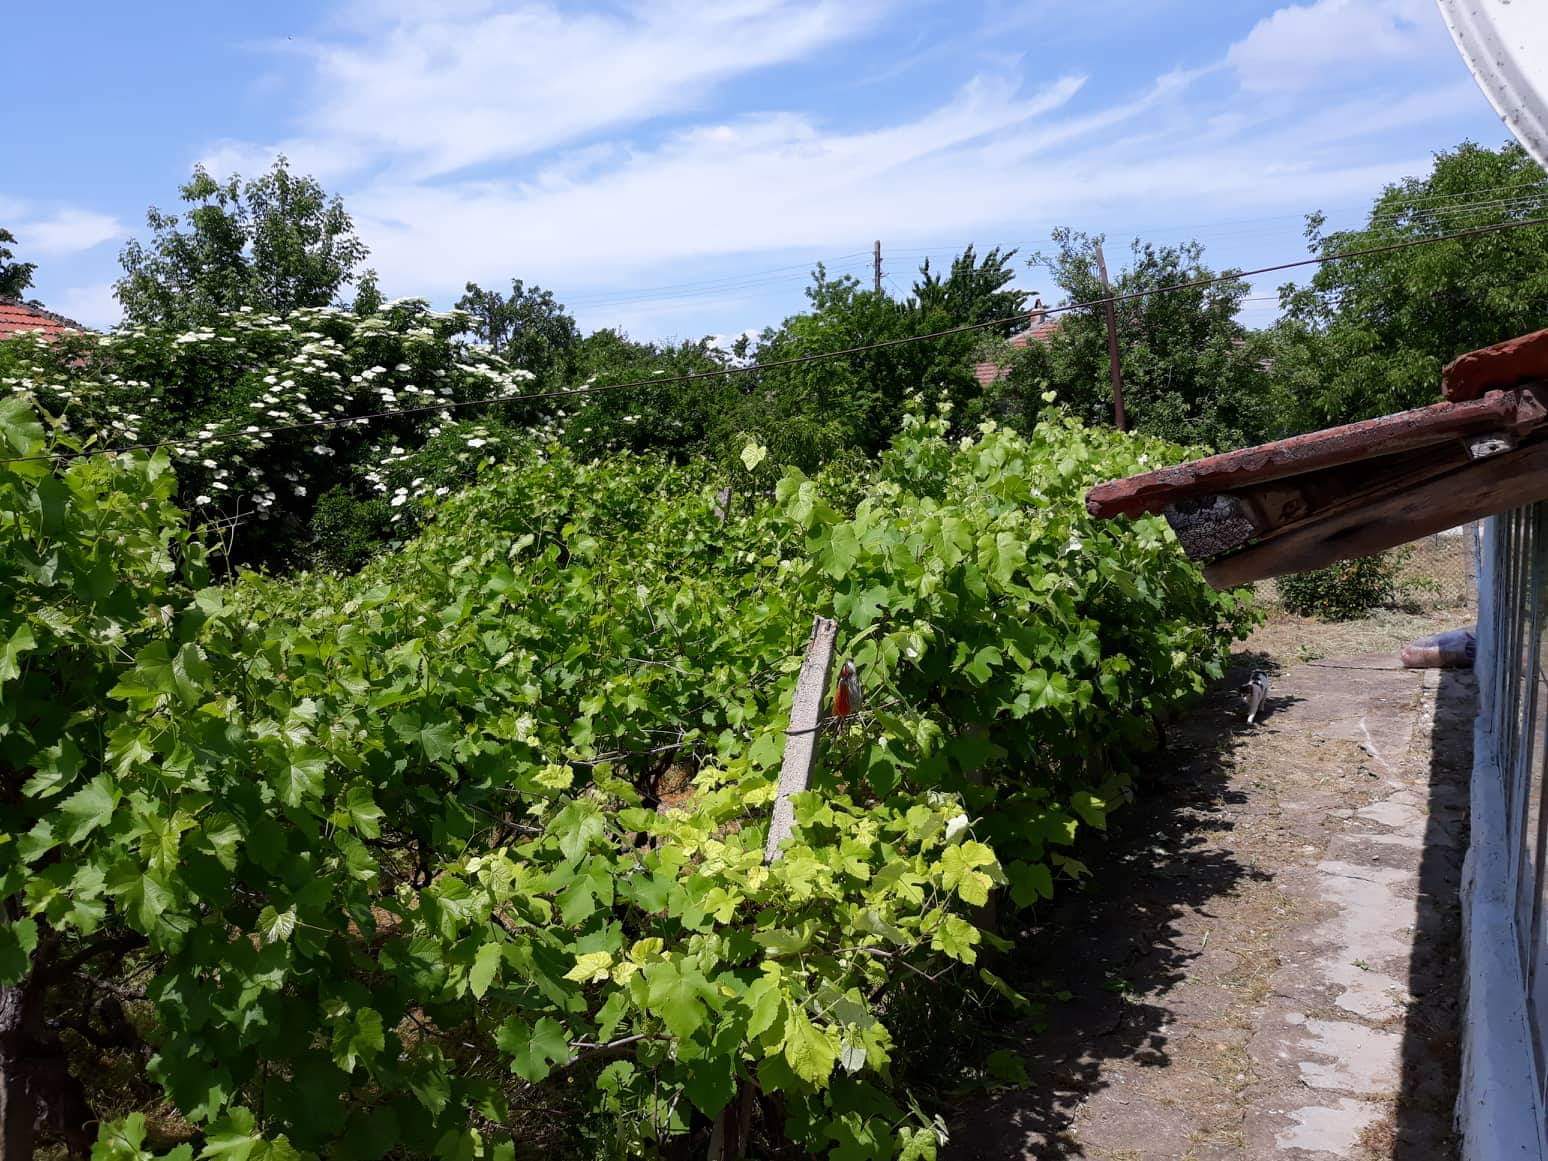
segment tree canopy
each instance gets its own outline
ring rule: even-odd
[[[1003,319],[1006,334],[1022,323],[1027,292],[1013,288],[1015,250],[992,249],[981,256],[969,244],[941,276],[925,261],[907,299],[864,288],[853,276],[830,278],[819,264],[807,293],[809,308],[764,333],[758,351],[759,361],[770,364],[859,347],[870,348],[842,358],[775,367],[758,375],[758,391],[750,395],[746,427],[771,441],[769,445],[789,463],[821,463],[848,449],[869,454],[882,450],[895,433],[906,397],[921,391],[944,402],[958,414],[979,392],[972,370],[972,353],[980,341],[977,333],[965,331],[918,344],[897,341]]]
[[[1528,227],[1325,263],[1303,289],[1288,285],[1281,291],[1286,314],[1275,332],[1274,368],[1280,411],[1288,427],[1302,431],[1436,402],[1442,366],[1458,355],[1543,326],[1548,317],[1548,227]],[[1436,239],[1474,227],[1544,216],[1548,197],[1543,170],[1515,143],[1494,150],[1468,142],[1436,155],[1430,174],[1389,185],[1374,204],[1362,229],[1326,232],[1322,214],[1308,217],[1307,235],[1314,254],[1329,255],[1418,239]]]
[[[1209,285],[1125,298],[1138,292],[1173,288],[1214,278],[1199,242],[1163,246],[1135,239],[1126,264],[1116,272],[1112,285],[1126,408],[1132,428],[1150,434],[1226,448],[1257,441],[1272,427],[1271,404],[1265,389],[1264,342],[1235,318],[1250,288],[1245,281],[1231,276]],[[1112,423],[1113,416],[1105,317],[1099,308],[1063,312],[1049,341],[1031,343],[1015,359],[1010,378],[1000,389],[1003,409],[1035,415],[1047,390],[1087,423]],[[1096,247],[1103,239],[1068,229],[1054,230],[1055,252],[1032,259],[1048,266],[1067,303],[1094,303],[1105,297],[1096,262]]]
[[[37,264],[14,260],[13,251],[9,248],[16,243],[16,237],[8,230],[0,226],[0,298],[19,298],[25,290],[32,285],[32,276]]]
[[[229,559],[274,567],[310,563],[354,565],[411,530],[422,502],[468,483],[490,456],[516,440],[507,424],[532,424],[538,417],[529,407],[509,399],[528,390],[533,376],[457,339],[465,320],[458,314],[430,311],[423,301],[405,298],[368,317],[334,307],[307,308],[281,316],[233,310],[186,334],[166,326],[120,328],[110,335],[22,336],[0,342],[0,381],[33,384],[33,396],[84,448],[165,442],[177,467],[178,501],[201,518],[224,526]],[[354,543],[367,534],[373,543],[365,553]]]
[[[591,454],[618,449],[667,451],[677,456],[706,454],[740,474],[739,457],[750,440],[767,449],[771,463],[815,470],[840,458],[872,454],[884,449],[897,431],[908,396],[922,391],[962,413],[979,392],[970,361],[979,336],[969,331],[918,344],[897,341],[1004,318],[1007,332],[1021,321],[1026,293],[1012,288],[1015,250],[992,249],[980,257],[970,244],[942,275],[925,263],[907,299],[869,289],[851,276],[831,277],[820,263],[806,291],[807,308],[762,331],[755,348],[743,341],[729,351],[704,340],[671,344],[639,343],[614,330],[599,331],[576,344],[572,380],[603,387],[634,381],[664,380],[661,386],[587,395],[579,405],[561,403],[557,410],[567,444]],[[749,373],[716,375],[752,361],[759,365]],[[869,348],[840,358],[816,358],[852,348]],[[532,363],[508,353],[509,362],[532,369]]]
[[[313,177],[293,174],[282,155],[268,172],[250,181],[234,176],[219,182],[200,165],[179,193],[189,208],[181,216],[150,207],[146,218],[154,236],[148,245],[133,238],[120,254],[124,274],[114,286],[128,323],[188,327],[209,323],[220,314],[246,307],[274,315],[334,303],[369,254],[339,196],[330,196]]]
[[[958,325],[1013,319],[1026,309],[1027,292],[1010,287],[1015,278],[1014,260],[1017,250],[993,247],[980,259],[973,244],[969,244],[952,262],[945,276],[933,271],[927,258],[913,286],[911,304],[916,311],[952,319]]]
[[[476,282],[467,282],[464,294],[455,305],[470,316],[472,333],[494,353],[531,372],[544,381],[561,376],[571,368],[580,335],[575,321],[550,291],[513,278],[509,296],[495,290],[484,290]]]

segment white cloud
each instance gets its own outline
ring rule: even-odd
[[[14,229],[20,243],[28,248],[29,252],[47,256],[58,256],[79,253],[125,235],[126,231],[116,217],[91,211],[65,208],[46,217],[23,221]]]
[[[1248,91],[1299,90],[1333,79],[1368,76],[1372,69],[1450,53],[1450,44],[1432,0],[1317,0],[1282,7],[1258,22],[1247,36],[1231,47],[1226,58]]]
[[[0,225],[9,229],[18,239],[14,248],[20,258],[57,257],[78,254],[125,235],[127,231],[115,217],[93,211],[66,207],[40,217],[36,207],[19,200],[0,198]]]
[[[617,9],[568,10],[537,0],[497,8],[486,3],[435,4],[380,0],[355,8],[357,21],[373,14],[382,30],[354,40],[318,41],[302,47],[315,67],[316,98],[304,129],[326,149],[386,153],[418,177],[448,173],[485,162],[527,156],[592,134],[699,107],[715,86],[736,76],[808,56],[872,26],[888,0],[646,0]]]
[[[105,282],[68,288],[50,300],[47,305],[56,312],[92,328],[105,329],[117,324],[122,318],[121,308],[113,295],[113,284]]]
[[[1006,209],[1005,199],[1037,197],[1024,172],[1006,176],[981,169],[992,137],[1062,107],[1081,88],[1080,78],[1063,78],[1024,98],[1012,79],[989,77],[975,79],[947,103],[911,121],[858,133],[826,133],[813,121],[791,114],[757,117],[684,131],[651,151],[632,151],[619,163],[575,181],[545,173],[532,182],[399,183],[370,185],[349,199],[384,280],[442,294],[466,279],[501,278],[518,266],[536,279],[569,283],[685,258],[808,246],[816,250],[842,238],[871,238],[875,229],[938,230],[947,222],[964,227]]]
[[[298,137],[270,144],[263,144],[230,139],[221,140],[208,147],[197,159],[215,178],[224,179],[234,175],[250,178],[266,172],[280,155],[286,156],[293,172],[310,175],[327,184],[357,172],[372,159],[363,147],[336,140],[318,140]]]
[[[1334,201],[1363,201],[1385,182],[1428,166],[1414,129],[1422,125],[1429,144],[1453,142],[1483,101],[1457,76],[1448,39],[1428,0],[1313,0],[1282,6],[1229,47],[1128,88],[1047,72],[1042,83],[1025,84],[1019,58],[981,75],[907,116],[848,106],[841,129],[811,110],[798,90],[755,107],[724,108],[725,83],[783,63],[813,63],[820,53],[865,33],[896,0],[634,0],[579,9],[539,0],[351,0],[327,36],[289,47],[308,71],[295,88],[305,99],[303,119],[265,143],[218,141],[204,155],[213,172],[256,174],[280,151],[344,195],[388,289],[450,300],[468,279],[496,283],[515,275],[579,294],[581,321],[695,333],[711,298],[723,332],[761,318],[767,284],[726,284],[718,295],[618,297],[596,292],[683,281],[687,269],[721,270],[857,249],[879,235],[900,248],[944,238],[1017,241],[1038,226],[1069,222],[1120,234],[1132,224],[1295,213]],[[1445,59],[1454,73],[1440,77],[1433,62]]]
[[[1025,159],[1069,143],[1090,143],[1107,139],[1106,131],[1150,112],[1168,98],[1179,96],[1195,81],[1213,71],[1209,69],[1175,71],[1163,75],[1141,96],[1086,115],[1061,121],[1033,125],[997,145],[994,152],[999,159]]]
[[[447,297],[465,280],[501,280],[513,272],[558,288],[661,284],[672,264],[727,256],[851,251],[879,236],[903,248],[922,239],[1006,237],[1006,223],[1107,222],[1114,232],[1136,222],[1192,221],[1268,212],[1288,213],[1367,197],[1384,183],[1428,166],[1422,152],[1374,153],[1355,128],[1383,110],[1369,101],[1327,105],[1306,123],[1251,115],[1208,128],[1208,108],[1147,119],[1128,137],[1110,131],[1181,91],[1178,80],[1163,78],[1137,98],[1076,111],[1079,78],[1058,79],[1027,97],[1006,77],[979,78],[946,103],[913,119],[853,133],[831,132],[811,119],[790,114],[756,117],[686,130],[651,150],[623,151],[569,171],[563,164],[528,181],[373,182],[349,197],[385,284]],[[1384,114],[1397,123],[1441,115],[1431,100],[1388,104]],[[658,322],[681,305],[655,302]]]

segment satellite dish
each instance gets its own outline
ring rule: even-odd
[[[1441,13],[1470,71],[1511,132],[1538,163],[1548,169],[1548,11],[1539,0],[1438,0]]]

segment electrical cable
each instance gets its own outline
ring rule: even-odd
[[[713,293],[725,289],[739,289],[743,283],[755,284],[764,280],[783,281],[792,277],[805,277],[818,264],[832,269],[859,258],[870,258],[865,252],[855,252],[828,259],[818,258],[806,263],[777,267],[714,278],[650,287],[634,288],[613,293],[603,292],[567,297],[564,306],[591,306],[610,305],[616,302],[630,302],[660,295],[688,297],[700,293]]]
[[[565,297],[565,307],[594,309],[652,301],[702,297],[803,279],[820,263],[833,273],[860,273],[869,267],[870,253],[861,251],[823,259],[708,279],[612,292],[596,292]],[[1423,197],[1398,210],[1372,212],[1366,226],[1389,223],[1402,218],[1465,213],[1488,209],[1538,208],[1548,202],[1548,179],[1535,183],[1489,187],[1464,193]],[[1133,232],[1139,234],[1199,230],[1212,237],[1247,236],[1260,231],[1220,231],[1216,227],[1300,218],[1302,214],[1235,219],[1209,224],[1149,226]],[[887,249],[890,256],[914,258],[955,257],[961,252],[961,244]],[[1002,251],[1013,249],[1019,251],[1053,242],[1046,237],[996,247]],[[1477,195],[1508,191],[1513,196],[1499,199],[1479,199]],[[1431,206],[1431,202],[1454,202],[1459,204]],[[1530,192],[1536,186],[1541,192]]]

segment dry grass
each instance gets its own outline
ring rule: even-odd
[[[1267,614],[1267,620],[1244,645],[1250,651],[1261,651],[1285,665],[1328,657],[1348,657],[1396,651],[1415,638],[1450,629],[1470,626],[1475,618],[1475,600],[1465,535],[1445,535],[1419,540],[1407,550],[1403,578],[1406,589],[1401,607],[1377,610],[1366,618],[1343,622],[1328,622],[1287,613],[1280,604],[1273,580],[1255,585],[1257,601]]]
[[[1398,1139],[1395,1115],[1390,1114],[1365,1128],[1359,1136],[1358,1142],[1365,1155],[1372,1159],[1388,1159],[1395,1156]]]

